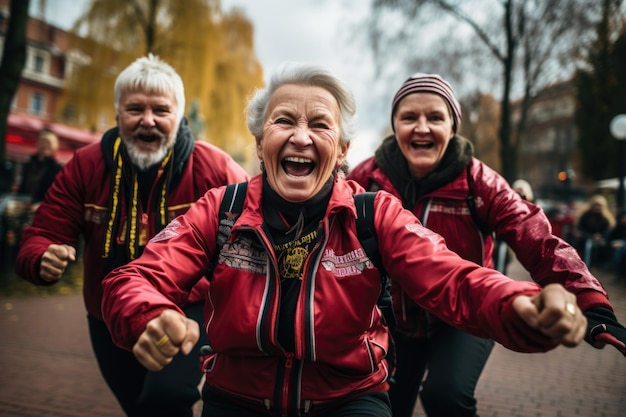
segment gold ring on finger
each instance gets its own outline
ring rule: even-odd
[[[156,346],[160,348],[161,347],[164,345],[170,340],[168,335],[166,334],[164,334],[163,337],[156,342]]]

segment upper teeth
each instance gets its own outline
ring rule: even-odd
[[[310,163],[313,162],[309,159],[298,157],[288,157],[284,159],[289,162],[302,163]]]

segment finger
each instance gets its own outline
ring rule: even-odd
[[[76,259],[76,248],[69,245],[62,245],[66,248],[67,252],[67,259],[70,261],[75,261]]]
[[[76,249],[68,245],[63,245],[51,244],[42,256],[40,266],[40,277],[47,281],[55,281],[61,278],[68,264],[68,261],[75,261]]]
[[[181,352],[186,355],[190,353],[197,342],[198,342],[200,334],[199,324],[195,321],[190,319],[186,319],[187,332],[185,340],[183,340],[181,347]]]
[[[64,244],[59,245],[50,245],[49,249],[58,259],[66,261],[75,261],[76,257],[76,249],[70,245]]]
[[[539,324],[539,312],[536,306],[533,302],[531,298],[527,296],[518,296],[513,302],[513,307],[516,313],[523,319],[526,324],[532,328],[538,328]]]
[[[160,370],[172,361],[174,354],[165,353],[161,348],[156,347],[151,336],[144,331],[133,348],[133,353],[137,359],[143,366],[152,371],[158,371]],[[168,348],[178,350],[173,346]]]
[[[148,344],[163,355],[173,356],[179,351],[182,344],[186,341],[187,335],[187,320],[185,316],[174,310],[164,310],[161,315],[147,323],[145,334],[146,334]]]
[[[532,300],[539,309],[538,324],[538,329],[551,338],[566,346],[571,347],[578,345],[582,340],[586,331],[586,319],[576,304],[576,299],[575,295],[567,291],[561,285],[557,286],[547,286],[541,294]]]
[[[587,325],[587,320],[585,316],[579,311],[574,318],[574,322],[571,326],[571,329],[567,332],[559,339],[557,339],[560,343],[567,347],[574,347],[579,345],[584,339],[586,333]]]
[[[189,323],[190,320],[182,314],[174,310],[167,310],[162,313],[160,317],[164,332],[170,338],[169,342],[178,347],[182,347],[184,343],[188,343],[191,341],[195,342],[199,333],[199,330]],[[191,322],[195,323],[192,319]]]

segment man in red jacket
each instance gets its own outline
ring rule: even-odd
[[[116,347],[102,319],[101,305],[102,293],[101,281],[109,271],[138,257],[149,239],[164,228],[172,219],[183,213],[209,189],[223,185],[248,180],[248,175],[228,154],[209,144],[195,141],[184,117],[185,99],[182,80],[173,68],[153,55],[136,60],[118,76],[115,86],[115,102],[117,126],[106,132],[100,142],[80,149],[59,174],[36,214],[32,226],[25,231],[16,263],[17,272],[26,279],[38,285],[53,285],[61,278],[69,262],[76,260],[76,251],[81,235],[84,239],[84,282],[83,291],[92,346],[103,376],[125,412],[129,417],[144,416],[191,417],[193,404],[200,399],[198,388],[201,376],[197,355],[175,357],[167,372],[149,372],[137,361],[132,353]],[[200,323],[206,284],[202,280],[190,293],[185,304],[186,313]]]

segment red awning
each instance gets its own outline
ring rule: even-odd
[[[59,123],[48,121],[31,115],[19,113],[10,113],[7,122],[7,134],[5,138],[6,150],[5,148],[6,159],[21,162],[25,162],[32,154],[36,153],[37,147],[37,136],[40,130],[47,128],[56,133],[59,138],[59,149],[56,154],[57,159],[62,163],[66,163],[72,157],[75,150],[88,144],[99,141],[102,134],[98,132],[93,132],[83,129],[73,127]]]
[[[100,140],[101,136],[101,132],[95,132],[41,119],[31,115],[19,113],[10,113],[7,122],[7,133],[21,133],[27,136],[33,135],[35,138],[40,130],[44,128],[48,128],[56,133],[61,141],[69,142],[78,147]]]

